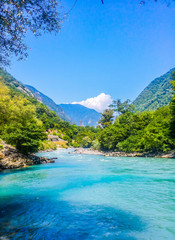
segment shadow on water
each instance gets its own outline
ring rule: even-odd
[[[15,169],[7,169],[3,170],[0,172],[0,176],[7,175],[8,174],[9,175],[18,173],[31,171],[35,171],[38,166],[38,168],[42,165],[35,165],[33,166],[29,166],[21,168]]]
[[[52,200],[46,197],[28,197],[26,199],[19,197],[19,199],[5,201],[0,204],[0,239],[31,239],[64,240],[105,239],[136,240],[137,238],[133,236],[135,232],[139,233],[145,230],[146,225],[141,218],[128,212],[102,205],[95,205],[71,204],[64,201]]]

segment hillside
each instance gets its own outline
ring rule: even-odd
[[[20,92],[24,95],[30,97],[34,97],[34,96],[31,91],[20,82],[18,81],[11,75],[2,69],[0,67],[0,79],[6,86],[12,90],[14,90],[16,92]]]
[[[64,109],[65,113],[69,115],[71,119],[75,124],[81,126],[79,125],[86,126],[96,126],[98,123],[99,118],[100,120],[101,115],[96,111],[92,109],[90,109],[86,107],[79,104],[61,104],[60,106]]]
[[[32,86],[28,85],[25,85],[18,81],[12,76],[8,73],[2,69],[0,69],[0,73],[1,81],[14,92],[22,94],[25,98],[27,98],[32,101],[33,98],[38,100],[38,101],[42,103],[57,114],[63,121],[67,121],[71,123],[76,123],[74,124],[80,125],[80,120],[82,126],[96,126],[98,121],[100,117],[100,114],[94,110],[88,108],[78,104],[74,105],[75,104],[59,104],[61,105],[56,104],[53,100]]]
[[[142,111],[148,110],[148,111],[157,109],[160,107],[168,105],[172,99],[173,93],[172,87],[170,83],[170,80],[172,80],[171,76],[173,71],[175,71],[175,68],[173,68],[165,74],[153,80],[139,95],[134,101],[133,103],[135,106],[137,110]]]
[[[25,85],[27,89],[29,89],[37,100],[41,102],[45,105],[51,110],[53,111],[63,120],[71,122],[71,120],[69,116],[65,113],[65,111],[50,98],[39,91],[35,88],[31,86],[27,85]]]
[[[41,102],[36,99],[33,94],[30,90],[20,83],[14,79],[8,79],[9,75],[7,73],[7,77],[8,78],[4,79],[1,74],[0,81],[0,138],[8,144],[16,148],[19,153],[29,156],[28,155],[39,150],[55,149],[59,146],[64,147],[72,146],[77,147],[83,146],[84,147],[88,147],[92,144],[95,139],[95,135],[100,130],[89,126],[85,127],[81,126],[77,126],[74,124],[71,125],[68,121],[64,121],[46,106]],[[0,161],[4,161],[5,168],[9,166],[6,166],[8,159],[4,158],[4,152],[0,153]],[[4,149],[1,143],[0,145],[0,149]],[[57,140],[62,138],[60,146],[60,141]],[[18,167],[15,162],[14,167]],[[9,156],[13,160],[13,156]]]
[[[35,98],[39,101],[43,103],[45,105],[51,110],[56,112],[57,116],[58,116],[63,120],[69,121],[70,119],[64,112],[64,111],[61,107],[57,105],[48,97],[41,93],[33,87],[25,85],[18,81],[11,75],[2,69],[0,67],[0,73],[1,81],[8,87],[12,90],[16,92],[20,92],[23,96],[27,98],[30,97]]]

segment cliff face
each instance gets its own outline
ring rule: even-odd
[[[31,156],[26,156],[20,153],[19,153],[17,149],[5,143],[4,141],[0,140],[0,170],[9,169],[13,169],[25,167],[32,165],[49,163],[53,163],[55,161],[52,159],[48,159],[44,157],[38,157],[34,154],[30,155]]]
[[[1,147],[2,149],[0,151],[0,169],[9,169],[25,167],[31,165],[32,165],[32,160],[20,153],[13,147],[9,145],[2,141],[1,142]]]

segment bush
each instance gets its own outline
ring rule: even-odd
[[[29,123],[25,126],[16,123],[15,125],[12,124],[8,126],[5,126],[3,132],[2,136],[5,141],[13,146],[15,146],[19,151],[20,152],[27,155],[30,153],[35,152],[37,152],[40,144],[40,140],[44,140],[46,137],[46,135],[41,127],[35,122],[31,123]]]
[[[46,150],[50,149],[55,150],[57,149],[57,143],[52,141],[44,141],[40,142],[39,146],[39,150]]]
[[[98,139],[96,139],[92,141],[92,149],[96,150],[100,150],[100,141],[99,143]]]
[[[82,147],[87,148],[91,147],[92,142],[89,136],[85,136],[82,140],[81,143]]]

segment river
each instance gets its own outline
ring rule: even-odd
[[[68,154],[69,150],[57,150],[57,151],[37,154],[40,156],[53,157],[58,157],[55,163],[34,166],[17,170],[8,170],[0,174],[0,239],[15,239],[68,240],[100,240],[104,239],[133,240],[175,240],[175,159],[112,157],[89,155]]]

